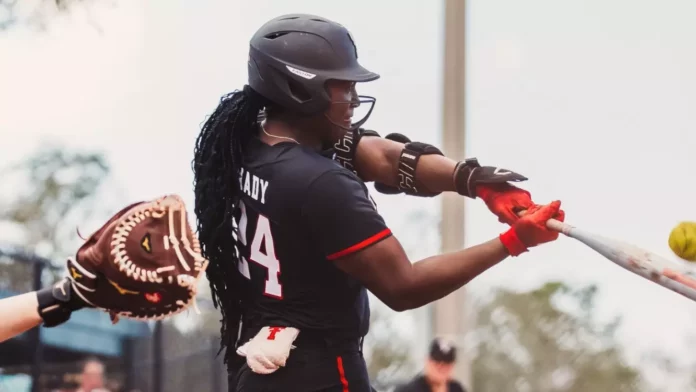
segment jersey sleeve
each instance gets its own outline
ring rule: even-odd
[[[367,192],[364,184],[347,172],[342,170],[325,172],[312,182],[307,191],[307,196],[302,209],[302,215],[311,237],[313,244],[318,247],[328,260],[334,260],[366,248],[390,236],[391,232],[377,211]]]

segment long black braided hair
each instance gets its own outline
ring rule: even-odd
[[[195,210],[197,217],[197,227],[203,255],[210,260],[207,275],[211,289],[214,306],[222,311],[221,350],[233,348],[236,342],[243,303],[242,277],[237,268],[240,256],[233,235],[238,235],[233,215],[239,201],[241,192],[238,173],[243,161],[244,147],[257,132],[260,111],[271,104],[267,100],[248,86],[241,91],[237,91],[224,95],[215,111],[207,118],[197,139],[194,152],[193,168],[194,174]],[[225,363],[229,359],[229,355],[225,355]]]

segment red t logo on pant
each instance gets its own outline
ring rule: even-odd
[[[267,340],[275,340],[275,337],[277,333],[285,329],[285,327],[269,327],[269,334],[267,338]]]

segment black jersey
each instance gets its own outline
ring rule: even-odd
[[[333,265],[332,260],[365,248],[391,235],[382,218],[377,212],[365,185],[357,176],[334,161],[306,147],[291,143],[280,143],[270,147],[254,138],[246,149],[244,165],[238,176],[243,194],[236,216],[239,234],[236,240],[241,253],[239,272],[248,279],[244,321],[244,326],[291,326],[306,332],[317,332],[328,337],[345,338],[358,338],[367,334],[370,314],[367,292],[360,283]]]

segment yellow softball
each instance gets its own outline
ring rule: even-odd
[[[693,262],[696,261],[696,222],[681,222],[671,231],[668,242],[671,249],[676,255],[682,259]]]

